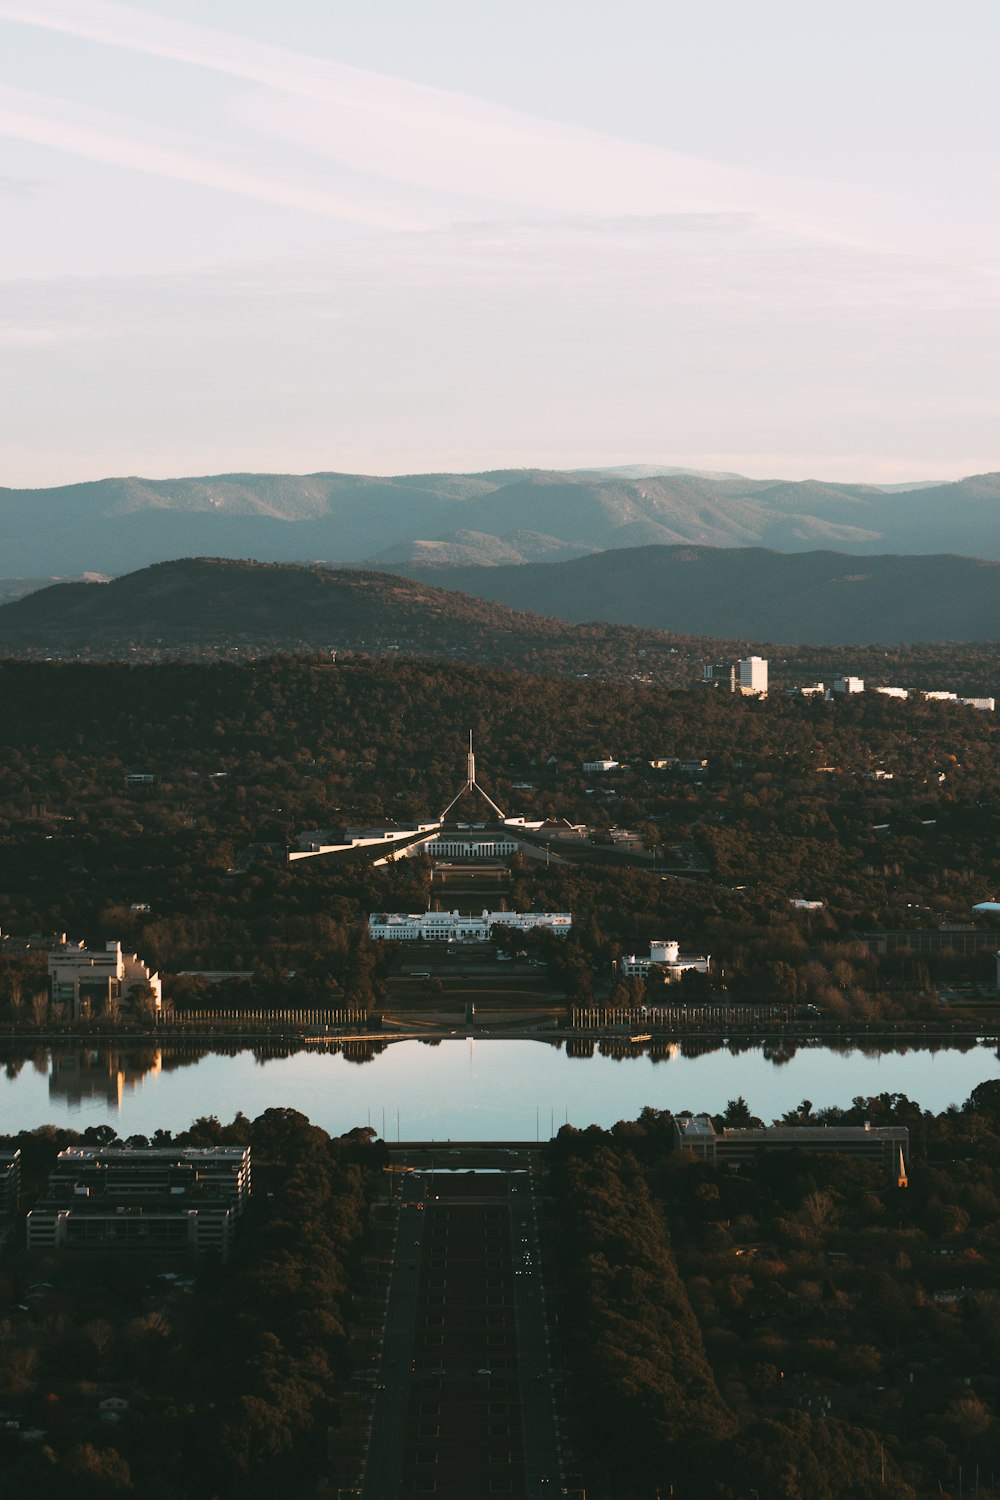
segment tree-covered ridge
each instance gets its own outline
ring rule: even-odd
[[[315,652],[377,656],[399,652],[534,670],[622,677],[659,673],[678,683],[689,679],[696,664],[713,653],[719,643],[606,624],[576,626],[386,573],[197,557],[164,563],[103,583],[63,583],[0,607],[0,650],[37,659],[63,656],[113,660],[232,657]]]
[[[564,1155],[553,1170],[553,1185],[559,1207],[559,1231],[570,1287],[568,1329],[580,1403],[582,1427],[593,1435],[613,1433],[616,1455],[630,1477],[652,1485],[662,1481],[668,1457],[696,1431],[709,1443],[732,1434],[736,1423],[721,1398],[705,1354],[703,1342],[659,1215],[636,1164],[601,1146],[591,1156]]]
[[[34,660],[56,658],[130,662],[255,659],[285,653],[383,657],[404,654],[554,676],[608,679],[681,688],[700,681],[703,664],[756,652],[770,658],[772,689],[797,686],[840,675],[863,675],[871,685],[897,685],[912,689],[948,689],[964,695],[998,694],[996,641],[935,642],[890,646],[797,646],[766,641],[745,628],[734,637],[673,632],[601,621],[600,590],[585,587],[577,625],[547,616],[556,599],[540,601],[545,613],[532,614],[456,591],[453,572],[442,576],[443,588],[386,573],[196,557],[162,564],[103,583],[62,583],[0,607],[0,651]],[[642,579],[634,578],[630,589],[642,596]]]
[[[8,1304],[28,1308],[9,1322],[0,1357],[0,1403],[15,1410],[21,1427],[44,1430],[44,1444],[24,1445],[15,1431],[6,1432],[0,1450],[0,1486],[5,1493],[59,1500],[68,1495],[143,1495],[158,1500],[224,1500],[228,1497],[268,1497],[314,1480],[326,1458],[328,1426],[337,1421],[337,1391],[350,1365],[346,1324],[354,1299],[363,1293],[360,1259],[362,1239],[384,1157],[363,1129],[336,1140],[292,1109],[270,1109],[252,1123],[240,1114],[228,1127],[208,1117],[172,1139],[169,1132],[156,1132],[152,1145],[251,1145],[255,1189],[232,1257],[224,1269],[207,1263],[163,1279],[164,1263],[133,1256],[7,1255],[3,1275]],[[3,1140],[24,1154],[26,1201],[38,1194],[59,1150],[82,1139],[73,1132],[47,1127]],[[126,1397],[128,1413],[111,1426],[101,1419],[98,1402],[109,1394]],[[106,1144],[111,1128],[94,1127],[83,1134],[82,1143]]]
[[[763,1153],[733,1172],[672,1151],[672,1117],[652,1109],[608,1132],[562,1130],[553,1151],[564,1302],[584,1469],[599,1500],[649,1493],[651,1481],[682,1500],[839,1500],[889,1494],[901,1500],[975,1492],[992,1497],[1000,1460],[995,1361],[1000,1263],[1000,1100],[996,1081],[979,1085],[965,1105],[934,1116],[900,1095],[855,1100],[849,1107],[814,1113],[806,1100],[784,1123],[903,1124],[910,1129],[909,1186],[901,1190],[882,1164],[835,1154]],[[655,1399],[676,1363],[673,1346],[648,1357],[678,1287],[698,1319],[694,1336],[678,1323],[677,1344],[693,1351],[692,1370],[710,1370],[714,1400],[725,1403],[722,1427],[701,1409],[653,1439],[649,1419],[633,1430],[634,1410]],[[655,1285],[644,1284],[645,1313],[638,1319],[633,1265],[645,1267],[652,1244],[666,1269]],[[744,1100],[734,1100],[716,1116],[716,1127],[749,1122]],[[599,1325],[611,1346],[589,1361],[584,1332]],[[621,1413],[618,1394],[623,1370],[641,1397]],[[669,1229],[669,1241],[649,1227],[650,1214]],[[605,1421],[598,1407],[604,1370]]]
[[[413,564],[405,571],[432,584],[576,622],[597,619],[662,630],[801,643],[961,641],[1000,637],[1000,564],[977,557],[877,555],[860,558],[840,550],[785,553],[756,547],[653,546],[623,547],[566,560],[496,566],[440,566]]]

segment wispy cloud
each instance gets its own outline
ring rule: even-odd
[[[427,227],[423,222],[380,204],[363,189],[348,196],[323,185],[269,176],[226,154],[218,145],[33,92],[0,86],[0,134],[47,146],[100,162],[208,187],[323,216],[346,219],[383,229],[412,230]]]
[[[841,189],[730,167],[696,157],[533,116],[469,96],[338,63],[105,0],[0,0],[0,17],[228,75],[259,86],[232,103],[234,117],[246,127],[375,177],[422,190],[552,214],[636,215],[761,213],[799,233],[849,239],[858,229],[844,220]]]

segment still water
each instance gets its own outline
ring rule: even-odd
[[[361,1063],[340,1054],[304,1052],[267,1058],[250,1052],[196,1054],[177,1049],[47,1049],[3,1059],[7,1074],[0,1073],[0,1134],[55,1123],[81,1130],[108,1121],[121,1136],[184,1129],[198,1116],[215,1115],[227,1123],[241,1110],[252,1119],[269,1107],[293,1107],[334,1135],[367,1123],[388,1139],[545,1139],[565,1122],[581,1128],[635,1118],[643,1108],[720,1112],[728,1100],[743,1094],[754,1112],[769,1122],[808,1097],[816,1108],[849,1104],[854,1096],[899,1092],[935,1112],[964,1101],[979,1082],[1000,1077],[1000,1062],[992,1046],[880,1053],[802,1046],[790,1056],[753,1048],[734,1054],[725,1048],[692,1056],[672,1047],[659,1055],[573,1057],[566,1049],[543,1042],[455,1039],[431,1046],[418,1041],[394,1042]]]

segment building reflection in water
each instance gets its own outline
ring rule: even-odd
[[[162,1055],[159,1049],[123,1050],[112,1047],[53,1050],[49,1075],[49,1097],[65,1101],[70,1110],[81,1108],[85,1100],[103,1099],[112,1110],[120,1111],[125,1093],[132,1090],[149,1074],[158,1075],[162,1068]]]

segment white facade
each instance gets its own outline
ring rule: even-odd
[[[162,988],[158,973],[150,971],[145,963],[135,954],[124,954],[119,940],[107,941],[104,950],[88,950],[83,942],[69,943],[63,933],[61,941],[48,955],[48,970],[52,1001],[67,1004],[73,1019],[79,1019],[92,1000],[108,1002],[127,1000],[134,990],[147,985],[152,993],[152,1006],[158,1014],[162,1004]]]
[[[851,676],[839,676],[833,680],[833,693],[848,695],[863,693],[865,689],[864,679]]]
[[[582,763],[582,771],[592,773],[608,772],[618,768],[620,763],[616,760],[610,759],[600,759],[587,761]]]
[[[518,851],[518,843],[508,834],[500,830],[496,832],[468,835],[443,833],[418,849],[414,849],[414,853],[425,853],[432,858],[465,859],[494,858],[508,858]]]
[[[768,691],[768,660],[755,656],[751,656],[745,659],[741,659],[739,663],[739,689],[741,693],[746,694],[765,696]]]
[[[880,686],[873,689],[874,692],[888,697],[903,699],[907,699],[909,695],[908,690],[900,687],[888,686]]]
[[[995,699],[992,697],[973,698],[965,697],[959,697],[957,701],[962,705],[984,711],[995,711]]]
[[[415,913],[374,913],[369,916],[369,934],[374,939],[393,941],[482,942],[489,940],[495,924],[522,931],[543,927],[565,936],[573,929],[571,913],[522,913],[484,910],[480,916],[463,915],[456,911]]]
[[[661,967],[665,972],[666,982],[675,982],[685,971],[708,973],[710,956],[682,956],[679,951],[679,943],[674,940],[651,940],[648,956],[624,955],[620,962],[620,972],[623,977],[635,975],[643,977],[654,967]]]

